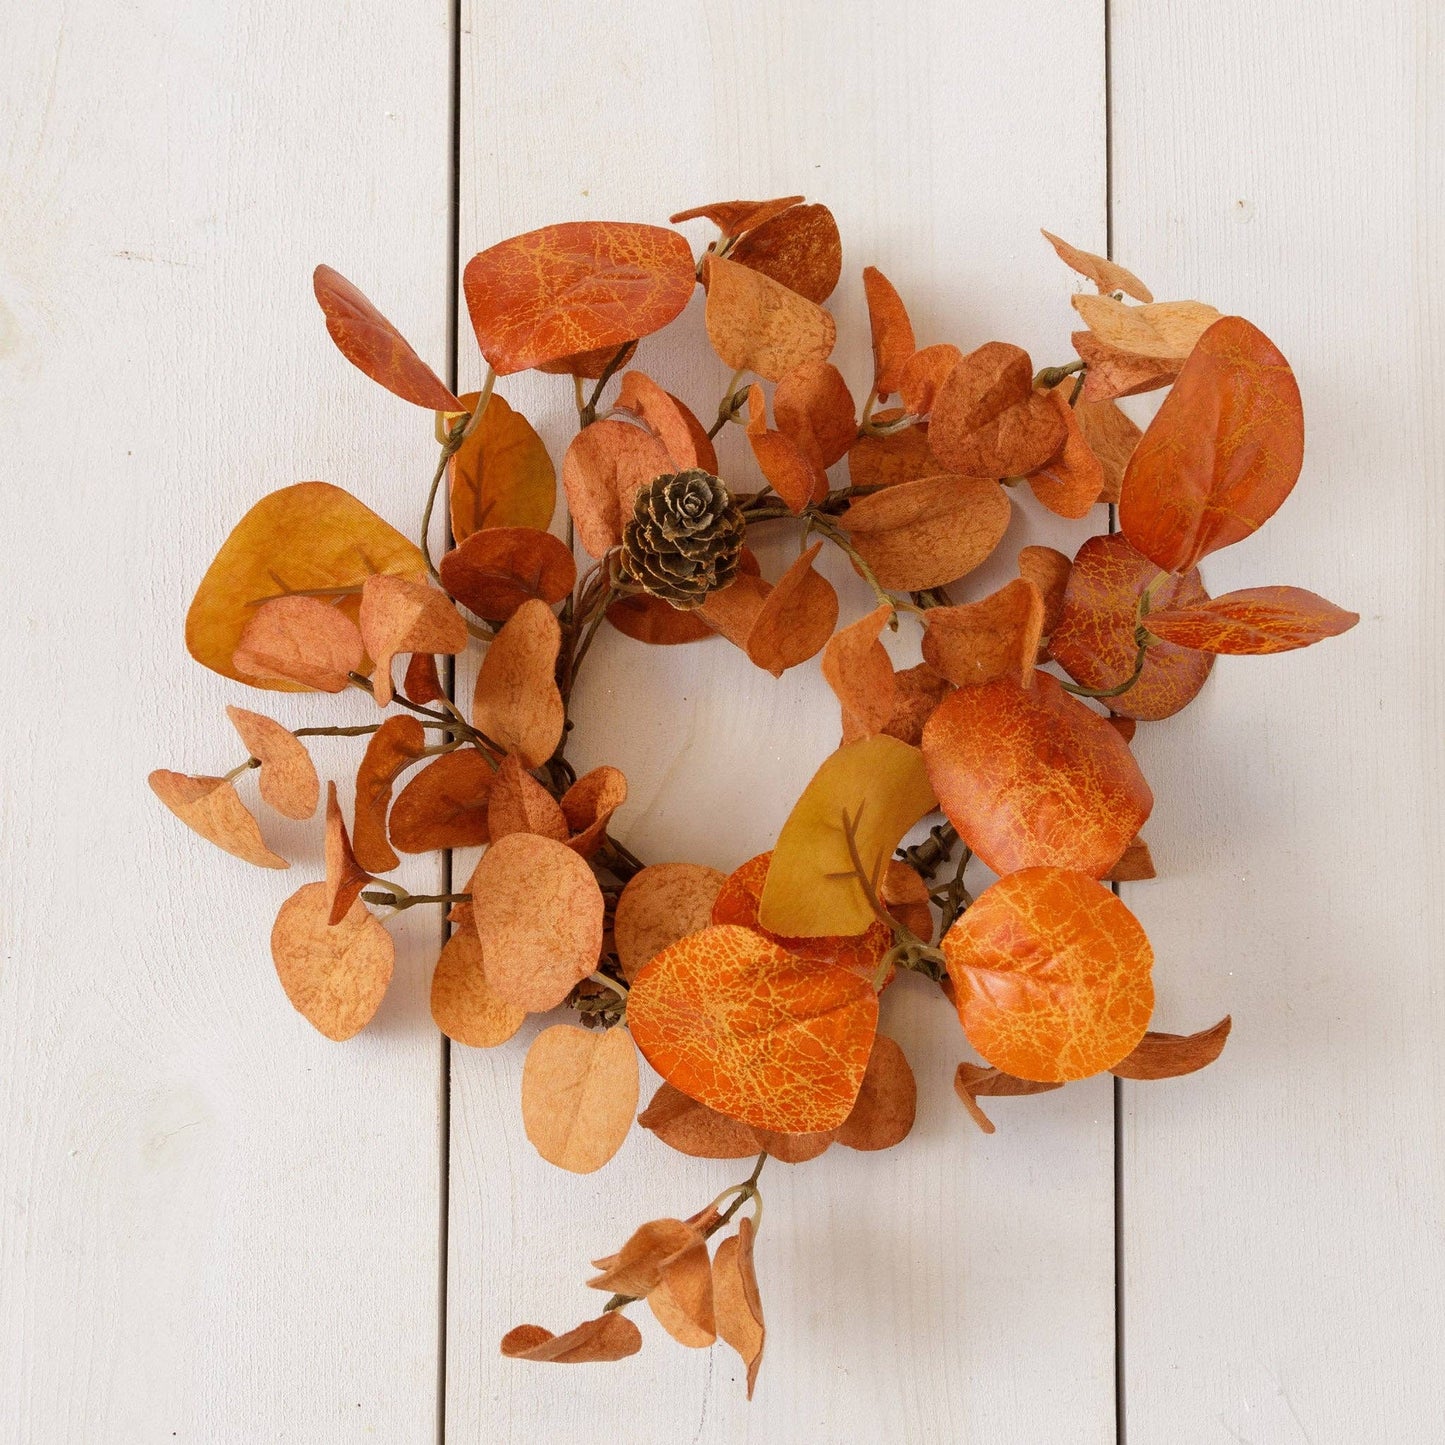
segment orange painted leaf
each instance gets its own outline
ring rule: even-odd
[[[906,411],[914,416],[926,416],[931,413],[939,390],[963,357],[961,349],[949,343],[939,343],[919,350],[905,363],[900,377],[899,392]]]
[[[551,522],[555,506],[556,474],[551,458],[531,423],[494,391],[480,420],[473,426],[449,462],[449,503],[453,538],[458,544],[482,528],[523,527],[545,530]],[[480,401],[478,393],[467,393],[461,403],[470,410]]]
[[[1021,577],[975,603],[928,609],[924,615],[923,658],[935,671],[957,685],[975,685],[1009,677],[1026,687],[1032,677],[1044,624],[1044,602],[1036,584]]]
[[[630,982],[647,962],[665,947],[711,924],[713,905],[727,877],[716,869],[692,863],[662,863],[643,868],[627,883],[617,901],[613,929],[615,947],[624,978]]]
[[[869,318],[874,366],[874,388],[878,401],[898,392],[902,368],[916,350],[915,335],[903,301],[891,282],[875,266],[864,267],[862,276]]]
[[[1028,477],[1030,489],[1039,503],[1057,515],[1074,520],[1084,517],[1101,497],[1105,484],[1103,467],[1085,437],[1074,407],[1068,403],[1074,380],[1069,377],[1047,394],[1066,429],[1063,445],[1051,460]]]
[[[256,819],[241,800],[232,783],[223,778],[202,776],[195,777],[159,768],[149,775],[148,782],[153,792],[169,810],[195,832],[235,856],[260,867],[283,869],[291,865],[265,845]]]
[[[772,398],[777,428],[816,466],[826,469],[844,457],[857,435],[857,425],[853,398],[841,373],[830,362],[818,361],[804,364],[783,375]]]
[[[1136,1080],[1153,1080],[1183,1076],[1208,1066],[1221,1055],[1231,1029],[1231,1018],[1226,1016],[1213,1026],[1195,1034],[1184,1036],[1165,1033],[1146,1032],[1142,1040],[1128,1056],[1111,1067],[1111,1072],[1119,1077]]]
[[[1154,608],[1192,607],[1208,600],[1196,569],[1159,582],[1159,569],[1137,553],[1120,533],[1090,538],[1079,550],[1066,585],[1059,619],[1050,635],[1050,654],[1084,687],[1107,690],[1121,685],[1133,674],[1137,657],[1136,631],[1140,599],[1146,589],[1157,582],[1150,599]],[[1141,720],[1158,720],[1180,711],[1199,693],[1213,666],[1211,656],[1169,642],[1150,644],[1139,679],[1127,691],[1106,699],[1111,710]]]
[[[1239,590],[1183,608],[1176,603],[1150,612],[1146,624],[1152,634],[1174,644],[1211,653],[1242,654],[1270,654],[1305,647],[1349,630],[1359,622],[1359,615],[1340,608],[1312,592],[1292,587],[1273,586]]]
[[[812,567],[823,544],[819,541],[800,555],[767,594],[745,639],[747,655],[754,663],[777,676],[817,654],[831,636],[838,617],[839,604],[835,588]]]
[[[821,666],[824,677],[838,698],[842,712],[843,741],[851,742],[883,731],[893,714],[897,698],[897,686],[891,658],[878,639],[893,613],[888,604],[880,604],[874,611],[835,633],[824,648]]]
[[[1140,302],[1148,303],[1153,301],[1152,293],[1131,271],[1104,257],[1076,248],[1045,229],[1041,234],[1048,240],[1062,261],[1074,271],[1095,283],[1100,293],[1122,292]]]
[[[636,493],[656,476],[676,471],[665,445],[648,431],[629,422],[605,419],[592,423],[577,434],[564,457],[562,472],[568,506],[578,537],[589,554],[598,558],[620,542],[624,523],[630,514]]]
[[[592,1173],[617,1153],[631,1127],[638,1102],[638,1057],[627,1029],[620,1027],[599,1031],[559,1023],[539,1033],[528,1050],[522,1081],[522,1117],[528,1139],[546,1161],[575,1173]]]
[[[922,752],[941,806],[961,836],[988,867],[1001,874],[1041,865],[1078,870],[1097,878],[1112,868],[1149,815],[1153,796],[1124,740],[1106,719],[1067,694],[1053,676],[1039,671],[1028,690],[1004,680],[956,690],[940,703],[924,729]]]
[[[836,221],[826,205],[794,205],[761,222],[755,221],[729,252],[731,260],[761,273],[816,304],[826,301],[836,287],[842,269],[842,246]]]
[[[561,738],[566,714],[554,674],[561,640],[560,625],[549,607],[541,600],[530,600],[522,604],[495,637],[483,659],[476,682],[472,713],[475,726],[509,752],[516,752],[528,768],[542,767],[555,750]]]
[[[753,382],[748,391],[748,417],[746,435],[759,467],[767,481],[795,515],[811,503],[823,500],[828,490],[827,477],[818,462],[810,458],[792,438],[767,426],[766,404],[761,386]]]
[[[995,1126],[976,1101],[980,1097],[1018,1097],[1053,1091],[1063,1086],[1057,1082],[1040,1082],[1016,1078],[995,1068],[962,1062],[957,1066],[954,1082],[955,1093],[968,1111],[974,1121],[985,1134],[995,1133]]]
[[[259,788],[263,800],[286,817],[302,821],[313,816],[319,801],[319,782],[314,765],[303,743],[281,724],[263,715],[228,705],[227,715],[251,754],[260,763]]]
[[[755,1127],[794,1133],[828,1130],[844,1122],[856,1099],[876,1033],[877,997],[869,983],[847,969],[795,957],[750,929],[724,925],[707,928],[664,949],[638,974],[628,998],[628,1026],[644,1056],[662,1076],[692,1098]]]
[[[574,558],[566,544],[550,533],[532,528],[496,526],[472,533],[460,545],[442,556],[439,569],[443,587],[459,602],[477,616],[489,621],[506,621],[524,603],[535,598],[550,606],[566,598],[574,586],[577,574]]]
[[[735,261],[709,256],[705,262],[704,277],[708,290],[705,318],[709,338],[717,355],[734,371],[751,371],[768,380],[777,381],[788,372],[805,363],[826,360],[833,350],[837,330],[832,316],[819,306],[763,273]]]
[[[1029,474],[1054,457],[1066,439],[1065,424],[1046,393],[1033,390],[1031,358],[1020,347],[992,341],[963,357],[938,389],[932,405],[929,436],[932,449],[945,468],[967,475],[997,477]]]
[[[1201,337],[1160,410],[1132,454],[1122,483],[1119,516],[1121,530],[1137,550],[1166,571],[1185,572],[1209,553],[1247,537],[1274,514],[1294,486],[1303,459],[1303,414],[1298,387],[1287,361],[1265,335],[1241,317],[1226,317],[1214,323]]]
[[[366,375],[405,400],[434,411],[455,412],[466,409],[397,330],[355,285],[327,265],[318,265],[313,275],[313,289],[325,316],[328,331],[342,354]]]
[[[465,621],[444,593],[421,581],[379,574],[367,579],[363,586],[359,623],[363,641],[373,660],[373,692],[379,704],[386,705],[392,701],[394,686],[391,667],[397,653],[416,653],[454,655],[465,650],[469,639]]]
[[[637,1325],[620,1311],[612,1311],[584,1323],[562,1335],[556,1335],[540,1326],[520,1325],[508,1332],[501,1342],[501,1353],[508,1358],[568,1364],[615,1361],[637,1353],[641,1349],[642,1337]]]
[[[960,1020],[972,1046],[992,1065],[1021,1079],[1060,1083],[1093,1075],[1127,1057],[1144,1036],[1153,1007],[1152,951],[1142,928],[1122,902],[1106,887],[1085,874],[1054,867],[1034,867],[1007,875],[979,896],[943,938],[941,946],[955,993]]]
[[[396,849],[408,853],[477,846],[488,842],[488,801],[495,774],[492,766],[475,748],[467,747],[438,757],[415,775],[396,798],[390,813],[390,840]]]
[[[463,928],[453,933],[444,946],[433,974],[430,995],[431,1014],[439,1029],[449,1038],[470,1047],[488,1048],[497,1046],[513,1037],[526,1019],[526,1012],[495,995],[486,983],[481,945],[473,931]]]
[[[659,330],[673,320],[687,304],[695,283],[693,256],[685,238],[675,231],[650,225],[593,221],[557,224],[511,238],[476,254],[464,269],[463,286],[466,303],[482,354],[499,374],[506,375],[580,353],[621,345]]]
[[[245,623],[230,662],[228,673],[259,687],[320,690],[335,693],[350,686],[350,674],[362,668],[365,645],[355,622],[337,607],[310,596],[284,596],[259,604]]]

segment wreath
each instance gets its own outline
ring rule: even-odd
[[[764,1163],[899,1145],[914,1121],[915,1081],[901,1043],[878,1031],[879,996],[901,970],[933,980],[983,1063],[960,1062],[953,1085],[978,1127],[993,1131],[980,1099],[1042,1092],[1100,1072],[1152,1080],[1201,1069],[1224,1048],[1230,1019],[1192,1036],[1152,1032],[1151,944],[1111,884],[1154,876],[1142,829],[1154,800],[1130,749],[1136,725],[1176,714],[1200,692],[1217,655],[1288,651],[1344,631],[1359,619],[1306,590],[1267,585],[1210,597],[1197,564],[1265,523],[1294,487],[1304,454],[1301,397],[1286,358],[1253,324],[1195,301],[1158,302],[1129,270],[1045,234],[1063,261],[1098,289],[1075,294],[1074,359],[1038,370],[1018,345],[919,345],[902,299],[880,270],[863,270],[875,372],[861,411],[831,356],[842,245],[829,209],[793,197],[706,205],[671,217],[717,227],[699,258],[678,229],[598,221],[555,225],[492,245],[465,266],[464,298],[487,369],[479,393],[456,396],[354,284],[322,265],[313,283],[330,334],[345,357],[390,392],[435,414],[440,453],[415,543],[343,489],[309,481],[268,494],[240,520],[204,576],[186,619],[187,650],[216,673],[263,690],[367,693],[381,719],[291,729],[261,713],[228,707],[246,757],[221,776],[153,772],[151,788],[194,831],[252,865],[286,868],[235,785],[253,771],[261,801],[289,819],[311,819],[322,800],[306,737],[364,737],[349,828],[332,781],[325,791],[324,880],[307,883],[282,903],[270,939],[277,975],[292,1005],[328,1039],[347,1040],[371,1020],[391,980],[395,948],[382,919],[437,904],[453,926],[434,969],[430,1007],[442,1032],[470,1048],[503,1045],[532,1013],[573,1012],[535,1035],[522,1070],[522,1125],[543,1158],[578,1173],[605,1165],[635,1121],[682,1154],[755,1161],[744,1178],[692,1215],[646,1221],[586,1281],[609,1298],[595,1316],[561,1334],[522,1323],[501,1340],[504,1355],[559,1363],[619,1359],[642,1345],[627,1307],[641,1300],[684,1346],[732,1345],[753,1388],[765,1337],[754,1259]],[[688,861],[643,862],[611,830],[628,785],[614,766],[577,775],[567,759],[576,679],[603,624],[646,646],[678,646],[720,636],[775,676],[816,656],[841,706],[841,745],[819,765],[770,850],[726,874]],[[676,322],[701,284],[707,341],[732,374],[709,425],[633,361],[639,341]],[[1106,502],[1119,523],[1067,556],[1045,545],[1022,548],[1014,581],[971,599],[957,585],[995,551],[1028,495],[1048,512],[1080,520]],[[568,540],[553,534],[555,468],[535,430],[494,388],[528,368],[572,378],[580,427],[562,461]],[[486,846],[463,889],[415,895],[388,877],[405,854]],[[814,566],[822,547],[841,549],[877,603],[841,628],[837,592]],[[769,582],[747,545],[752,529],[791,523],[802,531],[798,559]],[[727,425],[743,426],[758,475],[722,474],[713,440]],[[1117,399],[1166,387],[1170,391],[1142,435]],[[917,626],[921,660],[898,669],[880,638]],[[469,708],[445,680],[468,651],[481,652]],[[663,1081],[639,1116],[639,1052]],[[974,862],[998,878],[975,894]]]

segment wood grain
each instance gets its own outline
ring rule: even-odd
[[[399,927],[398,975],[373,1031],[344,1047],[323,1040],[285,1002],[267,951],[271,919],[284,896],[320,872],[320,824],[262,824],[295,868],[263,875],[202,844],[157,806],[144,784],[152,766],[222,771],[245,756],[222,710],[231,701],[298,722],[365,718],[372,704],[260,694],[204,672],[184,656],[183,607],[228,528],[263,491],[312,476],[344,484],[409,532],[434,454],[430,416],[376,390],[335,353],[310,292],[310,268],[324,258],[363,282],[428,357],[446,361],[448,6],[143,4],[31,7],[8,16],[0,79],[0,437],[7,537],[0,671],[14,690],[0,726],[7,784],[0,831],[6,889],[0,1019],[0,1440],[15,1443],[433,1441],[436,1433],[441,1050],[428,1017],[423,954],[437,944],[433,921]],[[355,749],[324,740],[314,751],[323,772],[342,775]],[[435,883],[437,866],[425,861],[402,875],[415,887]]]
[[[1212,591],[1274,581],[1311,587],[1363,614],[1357,630],[1311,650],[1275,658],[1223,658],[1197,703],[1174,721],[1140,727],[1138,751],[1161,802],[1146,831],[1162,879],[1125,888],[1160,956],[1158,1028],[1192,1030],[1232,1011],[1235,1027],[1222,1059],[1205,1074],[1177,1083],[1127,1083],[1123,1189],[1127,1422],[1131,1442],[1433,1440],[1445,1409],[1437,1346],[1445,1325],[1445,1237],[1439,1224],[1445,1153],[1441,986],[1442,619],[1442,253],[1442,40],[1439,8],[1404,5],[1120,3],[1113,5],[1114,254],[1163,296],[1194,295],[1254,319],[1294,362],[1308,418],[1305,472],[1295,493],[1260,535],[1204,562]]]

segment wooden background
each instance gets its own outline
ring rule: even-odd
[[[4,491],[0,1032],[0,1443],[259,1442],[975,1442],[979,1445],[1428,1442],[1442,1438],[1445,1273],[1442,934],[1442,267],[1445,15],[1430,3],[896,0],[708,0],[286,4],[286,0],[90,0],[10,9],[0,70],[0,465]],[[438,1040],[425,1001],[437,922],[404,915],[396,981],[375,1027],[343,1049],[323,1041],[284,1002],[265,945],[279,899],[320,867],[316,826],[266,824],[298,869],[286,879],[247,870],[196,844],[144,790],[151,766],[216,771],[238,760],[222,707],[246,694],[184,659],[183,606],[228,527],[263,492],[311,476],[345,485],[410,532],[434,454],[429,419],[372,388],[333,353],[308,289],[319,259],[356,278],[438,366],[452,361],[454,263],[515,230],[587,216],[658,221],[685,203],[794,190],[832,205],[846,240],[839,360],[861,396],[868,374],[859,270],[873,261],[901,287],[923,340],[1018,340],[1042,363],[1068,359],[1070,279],[1036,234],[1040,225],[1125,261],[1166,297],[1195,295],[1259,322],[1294,360],[1310,421],[1305,479],[1266,532],[1206,564],[1214,589],[1276,581],[1312,587],[1364,615],[1345,639],[1274,660],[1227,659],[1185,715],[1141,731],[1139,751],[1161,801],[1147,831],[1163,877],[1126,890],[1157,946],[1160,1027],[1189,1031],[1232,1011],[1236,1030],[1220,1065],[1184,1083],[1086,1085],[997,1108],[998,1134],[977,1134],[948,1087],[963,1041],[926,990],[890,991],[885,1024],[907,1041],[922,1092],[918,1127],[900,1151],[770,1169],[759,1261],[771,1338],[753,1404],[731,1352],[684,1352],[644,1318],[645,1352],[622,1365],[565,1371],[502,1361],[496,1339],[524,1318],[563,1328],[585,1308],[580,1271],[645,1216],[695,1209],[738,1173],[733,1164],[680,1160],[640,1133],[606,1171],[578,1180],[539,1163],[516,1112],[522,1045],[482,1055]],[[617,831],[641,853],[731,866],[765,846],[836,731],[836,709],[811,666],[773,683],[720,643],[664,655],[607,635],[581,695],[577,760],[622,765],[634,789]],[[724,383],[693,314],[643,361],[706,412]],[[566,383],[517,378],[503,387],[561,451],[571,416]],[[354,703],[279,698],[292,723],[354,714]],[[1028,523],[1004,545],[1079,536]],[[400,876],[417,890],[441,877],[424,859]],[[344,775],[346,751],[320,744],[321,767]],[[477,377],[463,322],[460,380]]]

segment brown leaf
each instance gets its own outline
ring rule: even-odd
[[[913,355],[904,366],[900,378],[899,393],[907,412],[916,416],[928,416],[933,410],[939,390],[964,356],[957,346],[947,343],[941,343],[924,348]]]
[[[575,1173],[592,1173],[613,1157],[629,1133],[638,1102],[638,1055],[626,1028],[618,1027],[600,1031],[562,1024],[543,1029],[529,1048],[522,1078],[522,1116],[527,1137],[546,1161]]]
[[[260,763],[259,788],[262,799],[286,817],[302,821],[313,816],[319,801],[319,782],[313,763],[303,743],[281,724],[263,715],[228,705],[227,715],[251,754]]]
[[[979,1096],[998,1097],[1026,1096],[1051,1091],[1064,1086],[1058,1082],[1040,1082],[1016,1078],[995,1068],[962,1062],[957,1067],[954,1083],[955,1092],[975,1122],[984,1133],[993,1134],[996,1127],[976,1102]]]
[[[494,392],[480,420],[474,423],[448,464],[450,518],[454,542],[460,543],[482,528],[519,527],[546,530],[555,510],[556,472],[545,446],[530,422]],[[473,410],[481,398],[478,393],[467,393],[462,399],[463,406]],[[616,348],[607,348],[609,360]]]
[[[374,880],[356,858],[339,803],[335,783],[328,781],[324,851],[328,923],[338,926],[348,914],[366,885]]]
[[[430,995],[431,1014],[439,1029],[452,1040],[475,1048],[490,1048],[505,1042],[514,1036],[526,1018],[526,1011],[497,997],[486,983],[481,945],[473,931],[464,928],[454,932],[443,947],[433,974]]]
[[[1119,883],[1150,880],[1157,876],[1149,849],[1142,837],[1136,836],[1128,845],[1120,859],[1104,877],[1104,881]]]
[[[613,1361],[635,1354],[641,1349],[642,1339],[637,1325],[618,1310],[588,1321],[559,1337],[536,1325],[521,1325],[508,1332],[501,1341],[501,1354],[510,1358],[570,1364]]]
[[[811,301],[754,268],[711,255],[704,262],[704,279],[707,286],[706,326],[713,348],[726,365],[736,371],[749,371],[774,382],[801,364],[828,359],[837,333],[832,316]]]
[[[953,368],[933,399],[929,438],[934,453],[948,469],[971,476],[1002,477],[1032,473],[1052,458],[1065,441],[1065,424],[1046,393],[1033,390],[1031,360],[1023,349],[1003,342],[990,342],[968,354]]]
[[[848,467],[850,483],[856,488],[876,488],[937,476],[940,468],[929,447],[927,425],[916,424],[883,436],[865,435],[858,438],[848,450]],[[902,419],[902,409],[890,409],[875,416],[874,420],[881,424]]]
[[[387,818],[395,782],[401,773],[421,759],[427,746],[425,732],[415,718],[408,716],[391,716],[370,738],[357,773],[353,836],[356,857],[363,867],[374,874],[386,872],[398,867],[399,859],[387,839]]]
[[[655,436],[631,422],[603,419],[587,426],[575,436],[564,457],[562,473],[568,506],[579,540],[590,555],[600,557],[621,541],[622,531],[637,491],[656,476],[676,471],[665,445]]]
[[[561,739],[566,713],[554,674],[561,641],[560,625],[549,607],[538,599],[523,603],[497,634],[480,665],[472,709],[474,725],[509,752],[516,752],[528,768],[540,767],[551,757]]]
[[[570,835],[568,842],[571,848],[585,858],[591,858],[603,842],[611,816],[627,799],[627,782],[624,774],[615,767],[605,765],[589,771],[577,780],[561,798],[561,807]]]
[[[648,1106],[638,1118],[638,1122],[670,1147],[689,1156],[722,1159],[740,1158],[756,1154],[759,1148],[755,1130],[691,1098],[664,1080]]]
[[[862,276],[869,318],[874,364],[874,391],[880,401],[899,390],[901,372],[916,348],[914,332],[902,299],[890,281],[875,266],[864,267]]]
[[[841,373],[828,361],[808,362],[788,372],[779,382],[773,398],[774,415],[778,429],[816,466],[826,469],[844,457],[858,434],[853,398]]]
[[[422,582],[384,574],[369,577],[363,585],[359,621],[363,641],[375,664],[372,679],[374,696],[380,705],[389,705],[393,696],[392,658],[399,653],[457,654],[465,650],[469,639],[465,622],[445,594]]]
[[[804,201],[805,196],[797,195],[761,201],[743,200],[710,203],[674,213],[668,220],[675,224],[698,218],[706,218],[716,225],[726,238],[733,238]]]
[[[478,846],[488,842],[488,802],[495,774],[493,766],[475,748],[467,747],[439,756],[414,776],[394,801],[390,817],[390,839],[395,848],[406,853]]]
[[[1132,272],[1108,259],[1074,247],[1046,230],[1041,233],[1051,244],[1062,261],[1073,270],[1095,283],[1100,293],[1123,292],[1141,302],[1153,302],[1152,293]]]
[[[767,427],[766,405],[761,386],[753,382],[748,391],[748,417],[746,435],[759,467],[767,481],[795,515],[811,503],[821,501],[827,494],[828,480],[820,465],[809,458],[791,438]]]
[[[488,831],[492,842],[513,834],[533,834],[565,844],[569,835],[568,826],[561,807],[548,791],[525,769],[516,755],[510,755],[501,762],[493,781],[488,801]]]
[[[746,652],[752,661],[775,676],[819,653],[832,633],[838,617],[838,596],[830,583],[813,569],[813,564],[823,544],[819,541],[802,553],[772,588],[747,635]]]
[[[1065,592],[1072,564],[1066,555],[1049,546],[1033,545],[1021,549],[1018,560],[1020,574],[1038,589],[1043,603],[1043,632],[1045,637],[1051,636],[1062,614]]]
[[[892,716],[897,699],[897,688],[892,662],[878,638],[892,614],[892,608],[881,603],[874,611],[835,633],[824,648],[821,666],[824,677],[838,698],[842,712],[842,732],[844,741],[852,741],[883,731]]]
[[[1087,442],[1069,398],[1074,378],[1070,377],[1045,395],[1065,426],[1065,439],[1055,456],[1028,477],[1029,486],[1039,503],[1057,515],[1072,520],[1082,519],[1101,497],[1105,484],[1102,465]]]
[[[752,1129],[756,1151],[766,1150],[770,1157],[790,1165],[811,1161],[826,1152],[835,1140],[837,1130],[806,1133],[785,1133],[762,1129]]]
[[[543,1012],[561,1003],[574,986],[596,968],[602,945],[604,904],[599,885],[585,861],[561,843],[531,834],[515,833],[493,844],[480,860],[465,891],[471,893],[475,927],[483,949],[488,986],[500,997],[530,1012]]]
[[[1154,1080],[1181,1076],[1200,1070],[1215,1061],[1221,1054],[1231,1030],[1231,1018],[1227,1015],[1212,1027],[1194,1034],[1184,1036],[1165,1033],[1147,1032],[1135,1050],[1110,1070],[1115,1076],[1136,1080]]]
[[[758,271],[819,305],[831,295],[841,275],[842,259],[841,240],[836,222],[826,205],[796,205],[759,222],[755,220],[729,254],[734,261]]]
[[[409,660],[403,683],[403,695],[412,702],[421,705],[427,705],[440,699],[446,695],[438,674],[435,658],[428,653],[414,653]]]
[[[715,1313],[718,1333],[741,1357],[747,1370],[747,1396],[751,1400],[764,1348],[766,1332],[753,1259],[754,1227],[752,1219],[745,1216],[739,1221],[738,1233],[723,1240],[718,1247],[713,1264]]]
[[[490,621],[506,621],[523,603],[537,598],[549,606],[567,598],[576,582],[577,572],[572,553],[563,541],[547,532],[525,527],[495,527],[475,532],[442,557],[439,568],[442,584],[453,597],[477,616]]]
[[[876,1037],[858,1097],[851,1113],[836,1132],[837,1142],[846,1147],[861,1151],[876,1151],[890,1148],[902,1141],[911,1130],[915,1119],[917,1090],[915,1078],[901,1047],[892,1038],[880,1033]]]
[[[990,478],[944,475],[902,483],[853,501],[838,520],[883,586],[909,592],[946,585],[973,570],[991,554],[1008,527],[1012,507],[1004,490]]]
[[[310,596],[282,596],[260,603],[246,622],[230,660],[230,669],[242,680],[266,687],[284,683],[334,693],[349,687],[349,674],[362,668],[364,644],[356,623],[334,606]]]
[[[1129,459],[1142,436],[1140,429],[1113,401],[1087,401],[1081,396],[1073,410],[1085,440],[1099,461],[1103,476],[1103,486],[1097,501],[1112,504],[1119,502],[1122,478]]]
[[[232,783],[222,778],[202,776],[194,777],[159,768],[149,775],[148,783],[154,793],[169,810],[195,832],[235,856],[261,867],[283,869],[291,865],[264,844],[257,821],[241,800]]]
[[[389,934],[360,901],[354,902],[338,924],[329,923],[328,885],[318,882],[305,885],[283,903],[272,930],[271,949],[279,980],[293,1006],[324,1036],[342,1042],[362,1030],[378,1010],[392,976],[395,949]]]
[[[613,926],[614,943],[624,978],[630,983],[638,971],[661,949],[711,924],[711,909],[726,876],[716,869],[692,863],[669,863],[646,866],[627,883],[617,901]]]
[[[663,599],[642,594],[622,598],[609,606],[606,614],[608,622],[618,631],[634,640],[650,645],[677,645],[701,641],[715,635],[714,629],[694,611],[675,608]]]
[[[1018,578],[976,603],[928,609],[924,615],[923,658],[935,671],[959,686],[985,683],[1008,676],[1028,687],[1033,672],[1044,624],[1044,604],[1038,588],[1026,578]]]

